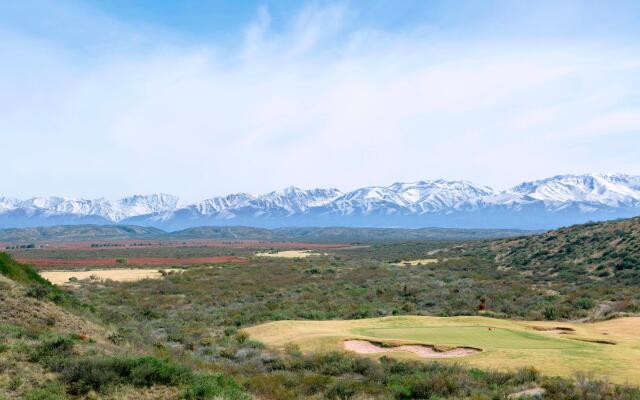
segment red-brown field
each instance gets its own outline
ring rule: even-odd
[[[235,256],[217,256],[213,257],[200,257],[178,258],[156,257],[139,257],[127,258],[125,263],[120,262],[115,258],[63,259],[55,259],[17,258],[19,262],[31,264],[39,268],[44,268],[70,266],[122,266],[124,267],[132,265],[184,265],[207,264],[230,263],[247,263],[246,259]]]

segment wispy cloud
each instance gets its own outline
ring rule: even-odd
[[[504,37],[479,40],[472,35],[460,37],[418,26],[394,32],[358,25],[355,11],[343,5],[305,7],[276,27],[267,7],[257,8],[253,23],[241,30],[245,37],[230,44],[187,40],[168,30],[129,25],[91,9],[76,9],[68,2],[64,21],[83,20],[90,35],[99,35],[99,49],[90,48],[91,37],[77,39],[63,32],[52,38],[17,26],[1,26],[4,40],[0,46],[0,69],[0,130],[5,148],[11,148],[0,174],[6,194],[24,196],[33,194],[118,195],[128,192],[167,191],[195,198],[232,191],[262,191],[286,185],[352,187],[369,184],[439,177],[469,179],[501,187],[524,179],[565,172],[585,172],[599,168],[640,174],[640,165],[630,157],[599,157],[585,135],[640,131],[636,110],[640,107],[640,80],[637,44],[559,38],[554,41]]]

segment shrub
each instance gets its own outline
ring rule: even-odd
[[[548,306],[544,309],[543,314],[545,319],[548,320],[555,320],[559,318],[560,314],[557,308],[553,306]]]
[[[171,386],[175,386],[188,381],[191,377],[191,372],[185,367],[164,360],[160,360],[152,357],[144,357],[131,360],[122,364],[125,372],[130,371],[129,382],[136,386],[150,386],[156,384]]]
[[[362,389],[362,383],[356,381],[344,380],[339,380],[328,389],[326,397],[330,399],[348,399],[352,397]]]
[[[58,365],[56,369],[61,375],[62,381],[68,385],[70,394],[83,395],[92,390],[99,392],[111,385],[128,384],[136,386],[151,386],[155,384],[170,386],[175,386],[189,381],[192,373],[185,367],[170,362],[166,360],[162,360],[146,356],[148,357],[124,358],[116,357],[86,358],[66,360]]]
[[[183,393],[184,399],[189,400],[217,399],[236,400],[247,400],[250,398],[233,380],[222,375],[206,376],[198,375],[193,378],[189,386]]]
[[[110,387],[122,385],[132,385],[138,387],[149,387],[154,385],[175,386],[187,387],[182,395],[187,399],[203,399],[222,398],[232,400],[241,400],[248,399],[244,392],[233,380],[222,375],[196,375],[188,368],[170,361],[148,356],[142,357],[101,357],[67,358],[59,359],[52,369],[60,374],[60,380],[66,385],[68,393],[75,396],[83,396],[92,391],[103,392]]]
[[[249,335],[245,332],[238,332],[237,334],[236,332],[235,338],[237,342],[237,343],[242,344],[246,342],[249,338]]]
[[[34,362],[41,362],[48,363],[53,358],[65,357],[72,354],[75,341],[73,338],[66,336],[59,336],[45,341],[36,347],[32,352],[29,359]]]
[[[23,396],[23,400],[64,400],[68,399],[67,395],[66,395],[64,386],[57,382],[50,382],[45,386],[41,388],[33,389],[26,392]]]
[[[531,382],[535,382],[539,379],[540,375],[539,371],[532,367],[527,368],[523,368],[518,370],[514,375],[512,380],[515,384],[520,385]]]
[[[593,308],[595,305],[595,301],[592,299],[587,297],[583,297],[578,299],[577,299],[574,304],[577,307],[581,309],[586,310]]]

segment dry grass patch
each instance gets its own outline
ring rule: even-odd
[[[145,269],[95,269],[97,270],[75,271],[46,271],[40,272],[40,275],[54,284],[59,285],[72,284],[76,281],[88,280],[98,280],[102,281],[109,280],[121,282],[129,282],[147,279],[159,279],[167,273],[178,272],[185,271],[182,269],[165,269],[161,270]]]

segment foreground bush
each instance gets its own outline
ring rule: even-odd
[[[109,388],[122,385],[132,385],[138,387],[150,387],[154,385],[174,386],[184,388],[184,398],[192,400],[205,399],[224,399],[235,400],[248,399],[247,395],[232,379],[219,375],[196,375],[188,368],[167,360],[162,360],[148,356],[142,357],[122,357],[74,358],[66,360],[60,360],[53,370],[60,373],[60,380],[68,387],[67,392],[72,395],[85,395],[92,391],[99,392],[106,392]]]
[[[92,391],[100,392],[111,386],[124,385],[128,384],[136,386],[143,386],[148,387],[156,384],[168,386],[177,386],[188,383],[192,376],[190,371],[186,368],[164,360],[160,360],[152,357],[123,358],[117,357],[101,357],[99,358],[74,358],[67,360],[59,360],[58,364],[54,366],[53,370],[60,373],[60,378],[68,387],[68,393],[75,395],[83,395]]]
[[[30,351],[30,361],[42,364],[51,371],[58,373],[58,384],[35,390],[29,393],[28,399],[65,399],[66,395],[77,396],[86,396],[92,392],[106,393],[118,386],[148,387],[159,385],[180,388],[183,393],[183,398],[191,400],[215,399],[243,400],[248,398],[241,387],[237,385],[233,379],[220,375],[210,375],[196,374],[190,369],[174,362],[149,356],[135,357],[109,356],[102,355],[80,356],[74,351],[75,338],[66,336],[57,336],[44,341]]]

